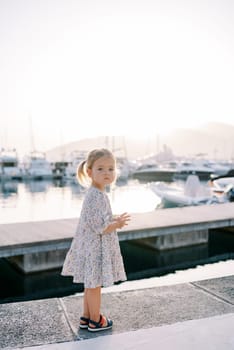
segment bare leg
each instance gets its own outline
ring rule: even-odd
[[[94,321],[97,322],[101,321],[100,320],[100,316],[101,300],[101,287],[97,287],[95,288],[90,288],[86,289],[86,299],[90,317],[89,318]],[[104,319],[105,319],[103,326],[104,328],[107,324],[107,321],[105,317]],[[93,327],[92,323],[90,326],[91,327]]]
[[[86,299],[90,317],[93,321],[99,322],[100,317],[101,299],[101,287],[98,287],[94,288],[87,288],[86,291]]]
[[[88,306],[87,297],[87,291],[85,288],[84,292],[83,305],[83,317],[86,317],[84,318],[90,319],[90,315]],[[80,320],[80,324],[83,325],[84,325],[88,322],[84,320]]]
[[[90,317],[89,309],[88,307],[87,294],[87,290],[86,288],[84,292],[83,307],[83,316],[89,319]]]

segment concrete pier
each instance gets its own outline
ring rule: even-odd
[[[198,231],[190,232],[185,232],[174,234],[170,234],[153,238],[146,238],[138,241],[140,242],[140,243],[161,251],[183,247],[191,246],[201,244],[207,243],[208,242],[209,232],[208,230],[196,230]]]
[[[82,303],[83,299],[81,295],[0,305],[0,349],[20,349],[24,348],[38,350],[108,349],[113,350],[151,350],[155,349],[162,350],[198,350],[212,350],[216,349],[229,350],[234,350],[234,335],[233,331],[234,317],[234,275],[219,278],[148,288],[144,288],[144,279],[141,283],[141,289],[110,292],[104,293],[102,297],[102,309],[104,313],[112,318],[114,322],[113,329],[99,333],[91,333],[86,330],[78,330],[78,323],[82,310]]]
[[[234,228],[234,203],[225,203],[223,204],[205,205],[193,207],[174,208],[158,210],[146,213],[132,214],[132,219],[129,225],[118,232],[119,241],[138,240],[142,240],[142,243],[149,245],[159,250],[164,250],[207,243],[209,230],[216,228]],[[65,253],[70,246],[73,237],[78,223],[78,219],[63,219],[38,222],[34,222],[10,224],[4,224],[0,225],[0,257],[10,258],[22,270],[26,273],[44,270],[61,266],[64,259]]]
[[[67,252],[67,248],[62,250],[53,250],[46,252],[30,253],[22,255],[9,257],[8,261],[19,269],[26,274],[53,269],[61,267],[64,261]],[[142,245],[148,246],[156,250],[164,252],[168,250],[193,246],[203,244],[208,242],[209,233],[208,230],[199,230],[201,231],[179,233],[156,237],[146,238],[137,240],[137,244]]]
[[[31,253],[23,255],[9,257],[8,260],[10,263],[14,265],[24,273],[30,273],[48,270],[52,269],[59,268],[61,267],[64,261],[67,252],[67,248],[66,250],[57,250],[46,252]]]

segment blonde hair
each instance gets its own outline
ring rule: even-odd
[[[89,153],[86,160],[83,160],[79,165],[77,169],[77,179],[80,184],[85,187],[87,187],[91,182],[89,177],[87,173],[87,169],[92,169],[93,165],[95,161],[102,157],[107,157],[112,158],[116,163],[115,157],[112,152],[107,149],[103,148],[101,149],[95,149],[90,152]]]

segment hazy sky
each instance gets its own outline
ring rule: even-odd
[[[29,150],[33,142],[37,149],[44,150],[62,143],[96,135],[118,135],[147,136],[166,131],[177,126],[192,126],[209,121],[217,121],[234,124],[234,2],[229,0],[55,0],[0,0],[0,147],[15,147],[21,151]]]

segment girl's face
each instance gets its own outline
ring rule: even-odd
[[[115,180],[116,174],[116,165],[114,160],[110,157],[103,156],[95,161],[91,169],[87,169],[87,172],[89,176],[92,180],[92,184],[96,187],[101,190],[104,190],[105,186],[109,185]]]

